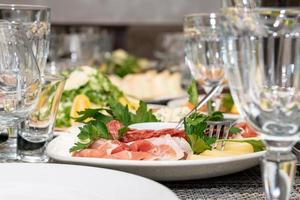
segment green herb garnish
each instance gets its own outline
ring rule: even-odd
[[[223,113],[219,112],[213,112],[213,113],[209,115],[198,113],[193,113],[192,115],[185,119],[184,126],[184,128],[188,138],[188,140],[194,153],[198,154],[201,153],[206,150],[210,150],[212,148],[211,145],[216,142],[216,138],[214,137],[210,137],[205,135],[205,131],[207,130],[208,126],[207,121],[220,121],[224,120],[224,118]],[[241,129],[234,127],[230,127],[232,128],[228,131],[232,134],[240,133]]]
[[[111,137],[106,126],[103,122],[94,120],[81,127],[79,127],[80,131],[80,132],[78,135],[79,142],[76,142],[72,148],[71,147],[70,152],[78,151],[89,147],[94,141],[100,138],[107,139],[111,139]]]
[[[198,102],[198,95],[197,84],[195,80],[192,80],[192,81],[188,88],[188,91],[187,91],[189,95],[189,101],[192,105],[196,106]]]

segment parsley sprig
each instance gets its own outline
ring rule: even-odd
[[[188,140],[194,153],[198,154],[201,153],[206,150],[211,150],[211,145],[216,142],[216,138],[205,135],[205,132],[208,126],[207,121],[220,121],[224,120],[224,118],[223,113],[219,112],[213,112],[212,114],[208,115],[200,113],[194,113],[187,118],[185,120],[184,124],[184,128],[188,138]],[[231,127],[230,132],[230,133],[235,134],[241,131],[241,130],[235,127]]]

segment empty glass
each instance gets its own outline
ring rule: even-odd
[[[48,162],[48,157],[45,153],[45,148],[48,142],[52,139],[53,135],[53,130],[57,111],[61,96],[64,89],[65,78],[57,75],[53,75],[45,74],[42,80],[42,87],[41,92],[39,96],[38,103],[34,110],[24,122],[19,125],[18,132],[18,154],[19,158],[23,161],[30,162]]]
[[[296,166],[296,161],[295,156],[291,153],[291,149],[295,143],[299,139],[300,117],[300,11],[296,10],[280,8],[276,9],[268,8],[257,8],[250,11],[231,12],[230,10],[225,10],[227,19],[224,23],[224,32],[226,36],[224,39],[226,46],[224,59],[226,63],[226,73],[233,96],[241,112],[246,118],[248,123],[259,132],[267,147],[267,151],[262,162],[262,168],[264,184],[267,199],[288,199],[291,189]]]
[[[208,14],[196,14],[188,15],[184,17],[184,32],[186,44],[185,47],[185,61],[190,70],[192,75],[197,82],[203,87],[206,93],[207,93],[214,88],[219,85],[223,85],[225,83],[224,76],[224,66],[222,46],[221,39],[221,16],[215,13]],[[216,104],[212,101],[208,103],[208,111],[209,113],[215,110]]]
[[[29,44],[22,26],[18,24],[0,21],[0,122],[1,128],[13,127],[17,124],[24,120],[35,107],[40,89],[40,72],[37,65],[36,60],[33,54],[30,44]],[[11,159],[15,152],[11,152],[10,149],[15,149],[15,138],[10,138],[5,143],[0,144],[0,161],[4,161],[8,159]]]

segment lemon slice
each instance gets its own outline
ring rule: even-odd
[[[76,123],[74,119],[75,117],[76,119],[79,115],[78,112],[83,111],[86,109],[91,107],[91,103],[89,99],[86,95],[80,94],[82,95],[77,95],[74,99],[72,105],[70,114],[71,118],[71,124],[73,125],[77,124]]]

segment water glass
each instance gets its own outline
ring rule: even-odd
[[[47,59],[49,47],[50,25],[50,9],[45,6],[34,5],[12,4],[0,4],[0,20],[4,20],[11,23],[17,23],[21,25],[24,30],[23,34],[26,38],[31,47],[36,60],[36,62],[40,70],[41,76],[43,76]],[[7,131],[9,138],[9,145],[7,146],[2,145],[3,150],[10,152],[10,156],[13,161],[16,157],[16,132],[13,128],[15,127],[10,127]]]
[[[17,23],[11,23],[1,20],[0,21],[0,124],[1,128],[10,128],[15,126],[26,118],[33,110],[36,104],[40,89],[40,85],[41,81],[40,72],[38,67],[30,45],[27,40],[23,26]],[[15,151],[15,138],[10,138],[1,132],[0,158],[0,162],[4,162],[11,159],[14,159],[16,154]],[[2,139],[8,139],[4,142]]]
[[[223,48],[221,41],[221,15],[215,13],[205,14],[196,14],[188,15],[184,17],[184,23],[185,47],[185,60],[186,64],[189,68],[193,77],[204,89],[207,94],[210,91],[216,86],[225,84],[224,73]],[[209,113],[216,110],[216,105],[214,101],[210,101],[208,104],[208,111]],[[217,93],[220,94],[221,90]],[[215,100],[216,95],[213,99]]]
[[[266,195],[267,199],[289,199],[296,167],[296,157],[290,152],[293,146],[299,138],[300,116],[300,11],[295,9],[275,8],[258,8],[245,12],[244,8],[238,12],[230,10],[226,10],[226,19],[223,24],[224,42],[226,48],[224,50],[224,60],[226,64],[226,75],[236,104],[248,123],[258,132],[266,145],[267,151],[262,162],[262,173]]]
[[[26,162],[47,162],[48,158],[45,152],[45,148],[48,142],[52,139],[53,135],[53,130],[55,122],[56,115],[60,100],[64,87],[65,82],[65,78],[57,75],[51,75],[46,73],[42,80],[42,89],[38,101],[37,105],[34,110],[25,121],[20,124],[18,128],[17,151],[19,159]]]

